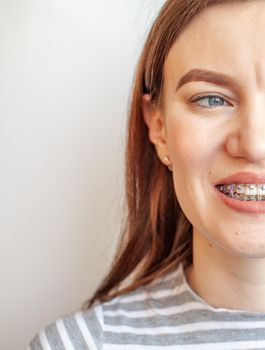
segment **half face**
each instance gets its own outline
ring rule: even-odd
[[[165,63],[164,74],[163,106],[153,114],[153,123],[149,123],[151,139],[156,143],[159,154],[168,154],[173,166],[173,176],[176,195],[185,214],[193,225],[194,233],[210,242],[221,251],[247,257],[265,257],[265,39],[265,1],[251,1],[246,3],[227,3],[211,7],[197,16],[183,32],[172,47]]]

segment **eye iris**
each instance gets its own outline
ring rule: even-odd
[[[213,97],[209,97],[209,105],[213,106],[220,105],[224,105],[224,100],[219,97],[215,96],[211,96]]]

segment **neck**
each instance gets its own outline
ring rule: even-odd
[[[223,308],[248,311],[249,312],[265,312],[265,259],[258,259],[236,256],[209,242],[205,236],[194,230],[193,237],[193,265],[186,269],[186,273],[187,279],[192,289],[210,305],[216,308]]]

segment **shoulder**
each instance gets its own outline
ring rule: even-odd
[[[101,304],[84,311],[79,311],[58,320],[52,323],[38,333],[29,344],[28,350],[62,350],[66,349],[77,350],[82,349],[86,350],[95,349],[101,349],[102,347],[103,324],[102,309]]]
[[[163,277],[147,285],[138,288],[127,294],[118,296],[107,302],[104,302],[84,311],[80,311],[58,320],[48,326],[37,335],[31,342],[28,350],[99,350],[105,348],[106,344],[134,344],[143,345],[157,340],[150,339],[154,336],[154,329],[160,328],[171,327],[174,322],[169,316],[176,313],[176,310],[181,311],[183,303],[187,302],[187,298],[183,292],[183,284],[181,270],[178,270]]]

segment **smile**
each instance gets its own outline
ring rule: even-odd
[[[231,198],[241,201],[265,201],[265,183],[261,183],[263,184],[226,184],[228,185],[221,184],[216,186],[217,189],[228,197]]]

